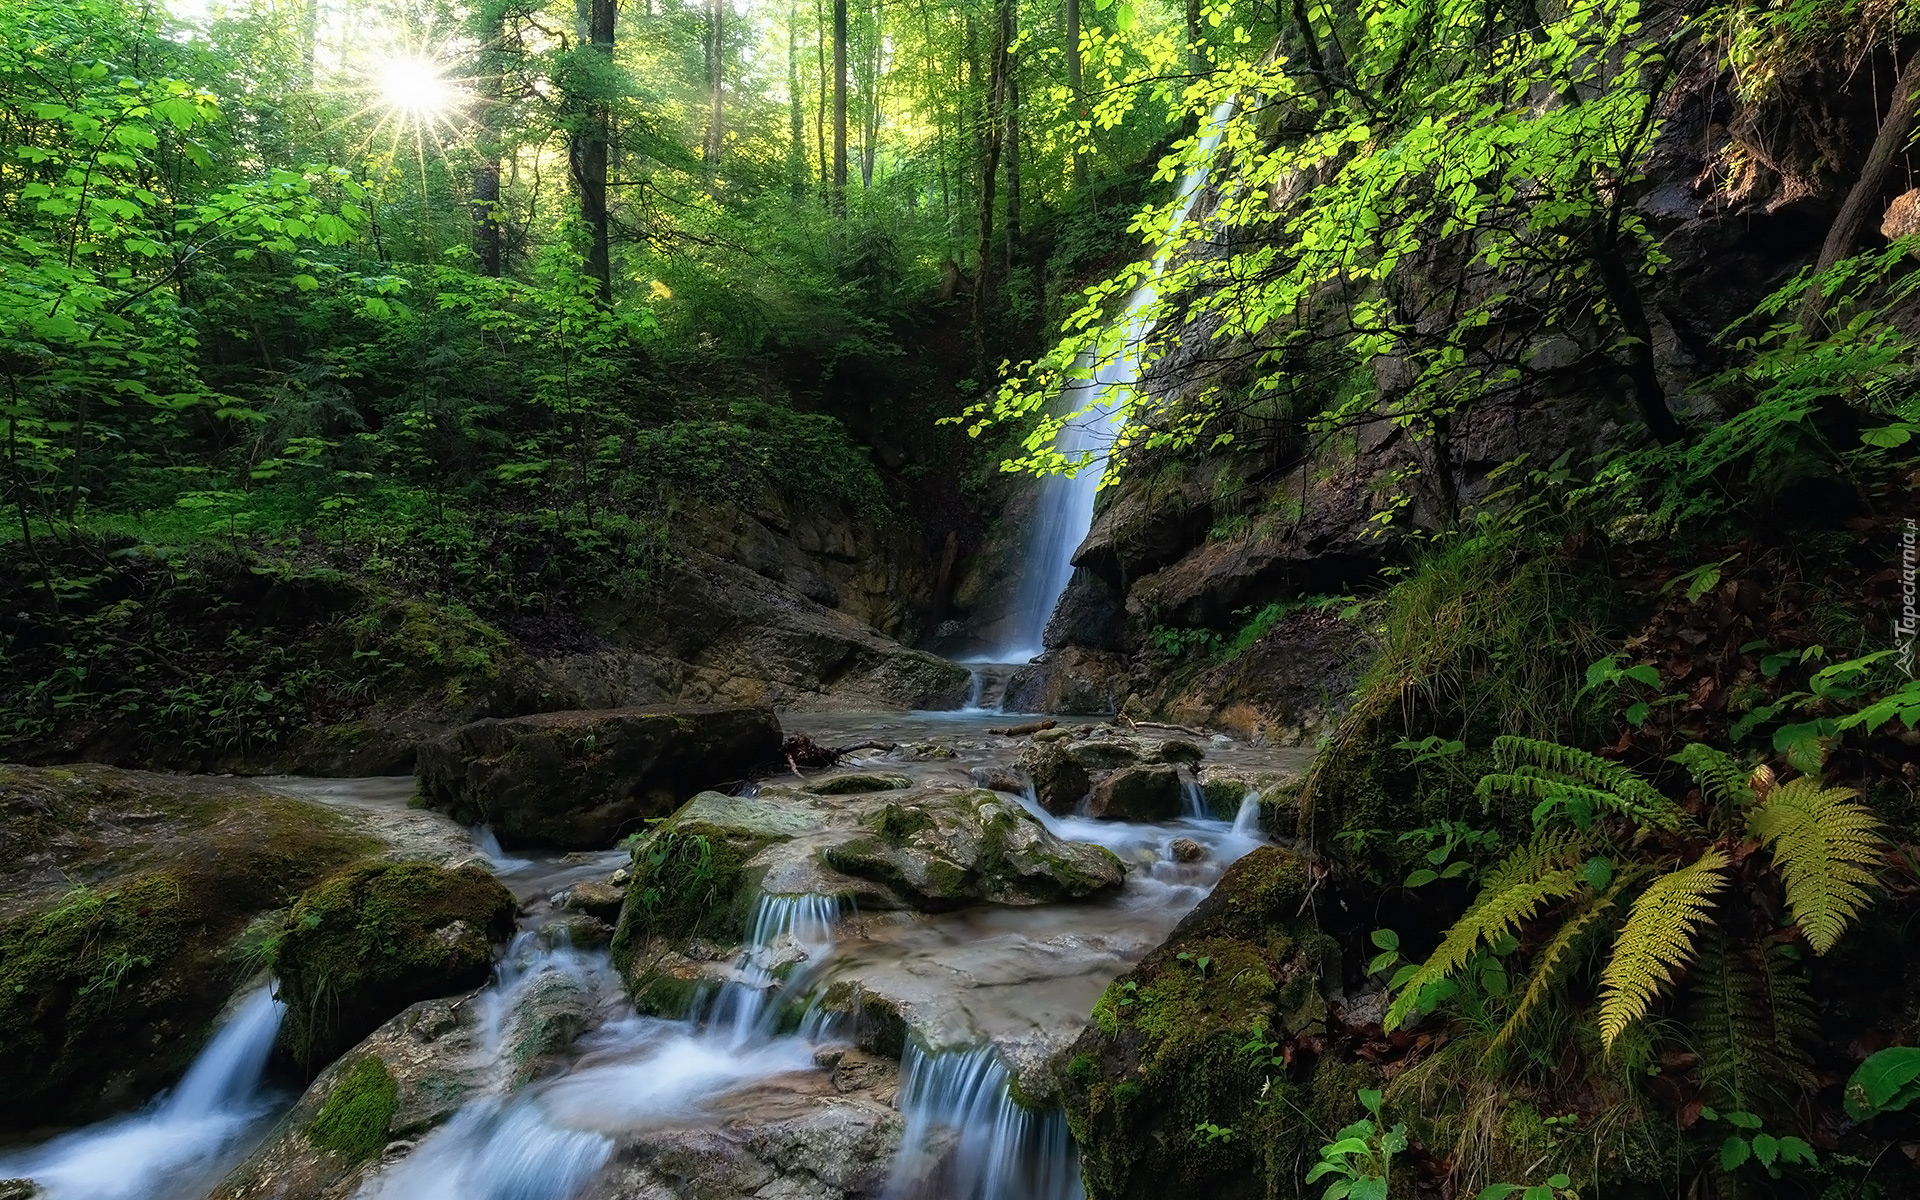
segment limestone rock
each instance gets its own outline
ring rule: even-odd
[[[1178,768],[1170,765],[1157,764],[1124,768],[1115,771],[1095,783],[1089,798],[1088,813],[1097,818],[1140,822],[1168,820],[1178,817],[1184,810],[1184,795]]]
[[[1190,863],[1203,861],[1210,856],[1206,847],[1193,839],[1180,838],[1174,840],[1170,845],[1171,854],[1174,861],[1182,863]]]
[[[888,885],[917,907],[935,912],[981,901],[1022,905],[1078,898],[1119,886],[1125,874],[1117,858],[1105,848],[1058,839],[1019,804],[986,790],[925,793],[884,807],[862,821],[863,832],[822,852],[828,863],[841,872]]]
[[[489,873],[472,865],[451,871],[420,863],[372,863],[350,868],[307,891],[292,908],[275,949],[272,966],[287,1012],[280,1037],[296,1059],[311,1068],[327,1063],[396,1012],[418,1001],[480,987],[491,972],[494,944],[506,941],[513,929],[516,904],[512,894]]]
[[[900,790],[913,787],[913,779],[902,774],[866,772],[841,774],[819,778],[809,781],[802,790],[819,795],[845,795]]]
[[[625,898],[625,891],[609,884],[593,881],[583,881],[567,890],[562,907],[609,922],[616,920]]]
[[[560,712],[473,722],[422,746],[416,770],[423,799],[465,824],[488,824],[505,845],[540,845],[576,849],[605,848],[639,827],[645,818],[665,815],[701,789],[745,776],[755,765],[777,759],[782,734],[772,710],[752,707],[711,708],[662,707]]]
[[[1018,795],[1024,793],[1029,785],[1027,778],[1016,768],[996,764],[971,767],[968,773],[969,778],[976,786],[990,790]]]
[[[1005,703],[1007,711],[1100,715],[1116,712],[1128,689],[1129,667],[1126,657],[1114,652],[1069,645],[1048,652],[1043,660],[1016,672],[1008,682]]]
[[[1881,233],[1890,241],[1920,232],[1920,189],[1912,189],[1896,197],[1887,208],[1880,229]]]
[[[42,768],[0,766],[0,1127],[87,1121],[142,1102],[186,1069],[238,982],[252,972],[243,961],[246,930],[278,923],[263,916],[286,907],[307,886],[343,865],[387,848],[346,815],[237,781],[151,774],[104,767]]]
[[[1066,747],[1066,754],[1078,764],[1090,770],[1110,769],[1134,765],[1142,761],[1142,752],[1139,744],[1128,739],[1108,739],[1102,738],[1076,742]]]

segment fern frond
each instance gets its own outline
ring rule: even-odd
[[[1878,820],[1869,809],[1855,801],[1856,791],[1844,788],[1824,788],[1819,777],[1804,776],[1773,788],[1764,803],[1749,816],[1749,830],[1765,844],[1784,881],[1787,902],[1799,927],[1817,954],[1828,951],[1871,900],[1869,889],[1876,882],[1872,868],[1885,850]]]
[[[1718,847],[1707,849],[1696,862],[1655,879],[1636,899],[1603,974],[1599,1022],[1603,1044],[1608,1048],[1626,1027],[1649,1011],[1656,997],[1694,953],[1695,934],[1711,905],[1711,897],[1725,885],[1729,859]]]
[[[1560,831],[1542,831],[1492,869],[1474,903],[1447,931],[1438,947],[1405,981],[1385,1020],[1386,1029],[1397,1028],[1416,1004],[1424,987],[1451,976],[1466,964],[1481,943],[1490,943],[1533,916],[1545,904],[1572,894],[1582,885],[1577,868],[1583,860],[1587,842],[1577,834]]]
[[[1706,935],[1691,989],[1693,1000],[1687,1020],[1701,1059],[1701,1078],[1710,1103],[1733,1111],[1791,1110],[1797,1098],[1818,1087],[1806,1045],[1818,1032],[1803,978],[1779,951],[1734,945],[1716,931]]]
[[[1495,790],[1509,791],[1539,800],[1553,799],[1551,790],[1557,786],[1566,797],[1591,801],[1595,806],[1622,813],[1642,823],[1665,829],[1680,828],[1686,818],[1676,805],[1636,773],[1623,766],[1578,749],[1536,739],[1504,736],[1494,739],[1495,760],[1504,770],[1483,777],[1476,791],[1484,801]]]
[[[1614,911],[1624,890],[1639,877],[1639,871],[1628,869],[1604,891],[1594,895],[1568,918],[1550,942],[1540,951],[1526,985],[1517,999],[1508,1018],[1489,1046],[1488,1057],[1506,1048],[1523,1029],[1535,1011],[1546,999],[1578,956],[1576,952],[1589,936],[1605,927],[1600,923]]]
[[[1729,754],[1709,746],[1694,742],[1670,759],[1685,768],[1709,802],[1739,807],[1751,803],[1757,798],[1748,773]]]

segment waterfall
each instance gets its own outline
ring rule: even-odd
[[[933,1053],[913,1044],[905,1056],[899,1104],[907,1125],[884,1195],[885,1200],[1076,1200],[1083,1195],[1076,1152],[1060,1109],[1036,1110],[1022,1107],[1012,1097],[1010,1072],[992,1047]]]
[[[44,1190],[45,1200],[177,1200],[201,1197],[245,1151],[277,1107],[275,1096],[263,1092],[261,1080],[285,1009],[264,985],[247,996],[202,1050],[178,1085],[140,1112],[75,1131],[23,1153],[0,1155],[0,1176],[33,1178]]]
[[[834,897],[816,894],[762,894],[757,902],[748,938],[734,964],[735,979],[723,984],[706,1008],[706,1023],[738,1048],[771,1035],[778,1020],[782,998],[801,994],[813,975],[824,965],[833,943],[833,926],[840,914],[840,901]],[[776,978],[773,959],[783,938],[789,941],[805,955],[806,968],[797,969],[783,984]]]
[[[1249,789],[1243,798],[1230,831],[1237,837],[1250,838],[1259,838],[1262,832],[1260,807],[1261,793],[1255,789]]]
[[[1192,819],[1213,820],[1214,816],[1201,784],[1194,774],[1188,773],[1179,776],[1182,788],[1184,803],[1184,816]]]
[[[1042,654],[1045,629],[1074,572],[1073,558],[1091,528],[1097,492],[1105,469],[1103,452],[1110,448],[1120,431],[1120,417],[1111,404],[1101,398],[1090,412],[1061,430],[1055,447],[1068,458],[1092,450],[1094,461],[1072,475],[1056,474],[1041,477],[1036,504],[1028,525],[1026,548],[1012,608],[1000,642],[984,661],[1023,662]],[[1088,390],[1103,398],[1114,386],[1138,381],[1138,347],[1149,331],[1146,313],[1158,297],[1156,283],[1166,263],[1165,249],[1155,259],[1149,279],[1131,294],[1118,322],[1123,330],[1120,348],[1111,362],[1100,365],[1091,378],[1069,385],[1066,402],[1073,408],[1081,407]],[[1193,165],[1181,181],[1168,231],[1169,239],[1187,218],[1208,175],[1213,155],[1235,103],[1230,99],[1217,106],[1202,127]],[[1076,371],[1085,371],[1094,360],[1090,349],[1075,363]]]

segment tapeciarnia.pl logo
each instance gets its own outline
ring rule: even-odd
[[[1916,522],[1914,518],[1904,520],[1902,542],[1901,593],[1902,607],[1894,625],[1894,636],[1900,665],[1909,678],[1916,677],[1916,635],[1920,628],[1920,615],[1916,611]]]

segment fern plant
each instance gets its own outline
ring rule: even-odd
[[[1766,769],[1747,770],[1722,751],[1694,744],[1675,757],[1700,790],[1696,812],[1682,807],[1640,775],[1619,764],[1555,743],[1505,736],[1494,743],[1497,769],[1478,783],[1483,800],[1502,794],[1534,801],[1535,834],[1490,872],[1478,896],[1425,962],[1401,969],[1385,1024],[1394,1029],[1453,992],[1451,982],[1480,955],[1543,922],[1551,929],[1489,1046],[1505,1048],[1565,981],[1588,947],[1612,941],[1599,980],[1597,1022],[1603,1047],[1610,1051],[1623,1032],[1650,1012],[1707,947],[1734,957],[1700,973],[1722,995],[1696,1008],[1715,1037],[1708,1054],[1757,1064],[1774,1075],[1800,1061],[1784,1046],[1805,1031],[1805,1023],[1770,959],[1757,968],[1726,936],[1726,905],[1743,905],[1736,926],[1765,924],[1766,910],[1745,899],[1749,889],[1730,887],[1741,874],[1768,865],[1794,926],[1817,955],[1830,950],[1872,899],[1873,868],[1885,849],[1877,821],[1852,791],[1807,775],[1780,785]],[[1773,1048],[1756,1054],[1730,1044],[1763,1035]],[[1739,1081],[1755,1076],[1752,1066],[1720,1073]]]

